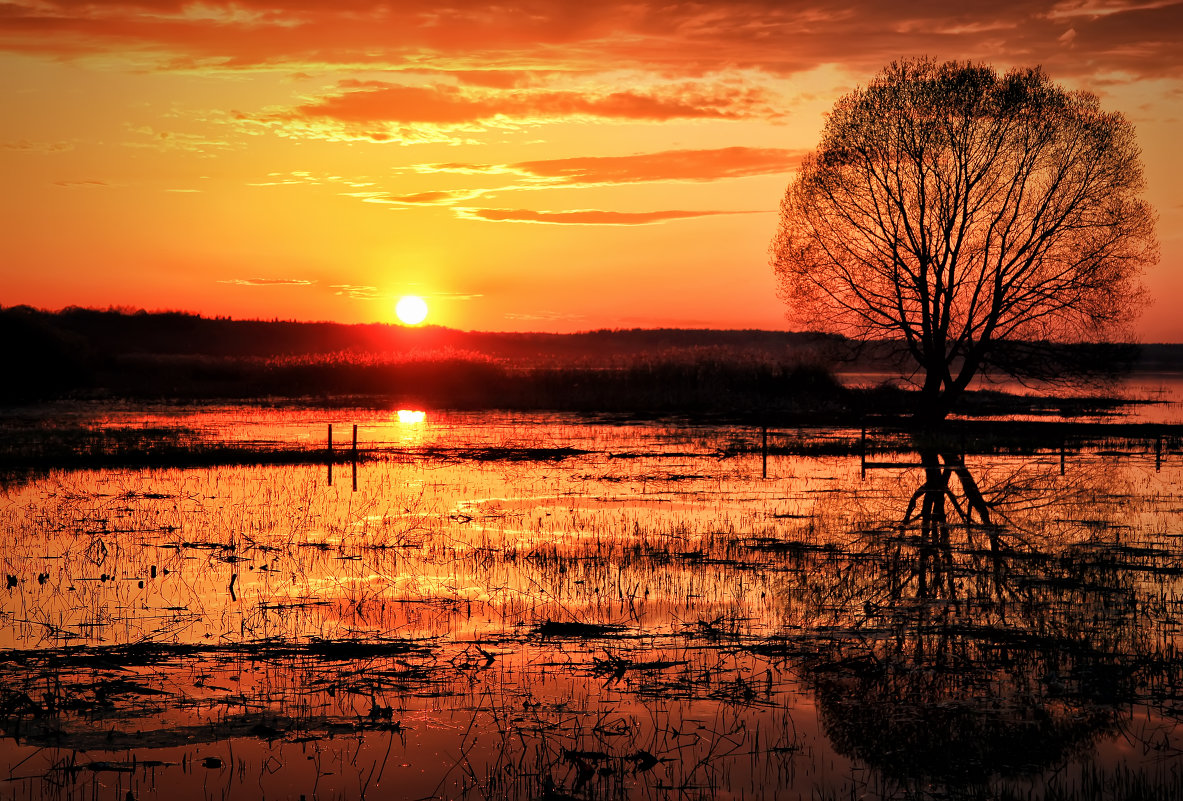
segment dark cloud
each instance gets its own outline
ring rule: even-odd
[[[392,3],[327,0],[244,0],[189,3],[178,0],[112,0],[102,3],[67,0],[17,0],[0,5],[0,48],[69,58],[98,53],[153,59],[164,65],[188,68],[284,67],[312,72],[326,65],[454,72],[462,84],[501,88],[532,86],[546,73],[638,69],[666,76],[692,76],[749,68],[783,76],[831,63],[867,73],[902,55],[927,54],[939,58],[971,58],[1002,64],[1044,64],[1053,75],[1085,75],[1108,71],[1179,75],[1183,60],[1176,42],[1183,27],[1183,5],[1168,0],[972,0],[962,3],[922,0],[904,5],[862,0],[809,5],[772,0],[683,3],[538,1],[498,6],[472,0],[402,0]]]

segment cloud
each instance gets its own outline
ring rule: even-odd
[[[156,129],[150,126],[129,127],[129,132],[145,138],[126,141],[124,146],[136,148],[149,148],[164,151],[185,151],[210,157],[210,150],[231,150],[232,144],[221,138],[213,138],[206,135]]]
[[[341,193],[346,196],[361,198],[364,202],[406,205],[450,205],[460,202],[474,199],[487,193],[487,190],[477,190],[452,190],[430,191],[400,195],[391,194],[382,192],[355,192]]]
[[[54,186],[71,189],[105,189],[111,186],[107,181],[93,179],[87,180],[65,180],[52,182]]]
[[[503,317],[508,320],[523,321],[543,321],[547,322],[562,321],[570,321],[586,319],[584,315],[580,314],[568,313],[546,310],[540,310],[533,312],[509,312],[504,314]]]
[[[513,180],[495,187],[430,190],[410,193],[395,193],[373,188],[339,193],[370,203],[403,206],[457,206],[497,192],[553,188],[572,188],[666,181],[706,182],[766,175],[785,175],[797,166],[804,151],[775,148],[728,147],[702,150],[674,150],[624,156],[574,157],[494,165],[457,162],[413,165],[410,171],[426,175],[505,176]],[[340,176],[317,177],[305,172],[268,175],[272,180],[249,183],[256,186],[343,184],[352,187],[374,187],[374,181],[345,179]]]
[[[345,122],[433,123],[447,125],[490,122],[499,119],[524,121],[576,117],[655,121],[678,119],[737,119],[771,114],[767,93],[758,88],[717,86],[705,88],[690,83],[645,91],[629,90],[596,93],[548,90],[476,91],[440,84],[429,86],[409,86],[379,81],[344,80],[338,86],[345,91],[296,108],[296,113],[309,117],[325,117]]]
[[[422,295],[426,298],[453,300],[472,300],[485,297],[483,293],[468,293],[446,292],[435,292],[433,293]]]
[[[1169,0],[973,0],[954,4],[939,0],[918,0],[905,6],[873,0],[840,0],[820,5],[764,0],[708,0],[689,4],[626,0],[574,4],[567,0],[535,0],[527,7],[460,2],[441,5],[435,0],[401,0],[397,3],[339,0],[247,0],[183,3],[178,0],[111,0],[97,4],[70,0],[11,0],[0,7],[0,49],[67,59],[95,57],[145,67],[194,70],[283,70],[316,74],[336,68],[448,73],[465,86],[523,90],[554,84],[566,76],[624,70],[687,78],[745,70],[783,77],[829,64],[865,74],[904,54],[927,53],[942,58],[986,59],[999,64],[1045,64],[1053,74],[1095,74],[1130,68],[1161,74],[1181,74],[1183,61],[1173,35],[1183,23],[1183,7]],[[1089,58],[1066,58],[1057,42],[1067,19],[1090,45]]]
[[[327,174],[317,174],[304,170],[286,172],[268,172],[266,181],[249,182],[245,185],[259,187],[293,185],[309,185],[314,186],[338,184],[353,188],[359,188],[371,187],[375,185],[374,181],[367,177],[357,177],[347,178],[339,175]],[[368,193],[347,193],[361,196]]]
[[[554,75],[553,71],[541,70],[483,69],[485,70],[455,70],[448,74],[463,84],[472,86],[507,89],[541,85],[544,80]]]
[[[49,142],[20,139],[0,142],[0,150],[6,150],[32,152],[46,154],[66,152],[74,149],[75,145],[72,141],[59,141]]]
[[[601,87],[576,90],[464,88],[445,84],[415,86],[380,81],[348,79],[338,82],[337,91],[289,109],[256,114],[237,112],[235,117],[241,125],[265,127],[291,137],[402,143],[451,141],[459,134],[583,119],[625,122],[664,122],[674,120],[733,120],[777,117],[776,100],[762,87],[680,82],[642,90],[607,91]]]
[[[1140,2],[1136,0],[1068,0],[1064,2],[1056,2],[1047,14],[1050,19],[1062,20],[1080,17],[1097,18],[1132,12],[1163,9],[1177,4],[1179,0],[1152,0],[1148,2]]]
[[[263,286],[308,286],[316,283],[315,281],[300,279],[278,278],[250,278],[246,279],[230,279],[218,280],[218,283],[230,284],[240,286],[250,286],[254,287]]]
[[[360,299],[374,299],[379,297],[378,288],[373,286],[344,284],[331,285],[331,288],[337,290],[334,294]]]
[[[665,181],[711,181],[771,174],[786,174],[798,165],[805,151],[770,148],[730,147],[704,150],[674,150],[624,156],[604,156],[574,157],[533,161],[504,165],[488,165],[453,163],[416,165],[414,169],[421,173],[441,173],[513,175],[544,182],[549,185],[594,185]]]
[[[653,224],[667,221],[730,214],[761,213],[753,211],[724,211],[720,210],[692,211],[677,210],[642,212],[623,212],[599,210],[536,211],[521,209],[506,209],[457,207],[455,211],[460,218],[474,220],[572,225],[596,225],[619,226]]]

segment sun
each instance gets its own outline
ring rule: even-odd
[[[428,306],[424,299],[418,296],[404,296],[398,300],[395,309],[398,318],[404,325],[417,325],[423,322],[428,314]]]

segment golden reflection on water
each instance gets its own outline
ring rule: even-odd
[[[913,796],[930,788],[1001,788],[1042,797],[1049,780],[1085,782],[1111,768],[1166,786],[1160,758],[1183,755],[1177,724],[1183,675],[1178,654],[1183,595],[1178,463],[1084,453],[1062,477],[1057,457],[917,453],[914,469],[861,473],[857,458],[773,458],[764,481],[758,452],[736,452],[735,443],[759,432],[497,416],[408,423],[422,440],[359,465],[359,488],[326,484],[319,465],[58,472],[8,491],[0,508],[5,594],[0,646],[14,651],[0,669],[1,761],[66,759],[77,750],[197,763],[231,744],[246,766],[236,781],[284,795],[315,780],[299,757],[311,749],[334,768],[323,797],[357,797],[371,774],[387,787],[418,779],[422,796],[536,797],[552,791],[589,799],[653,793],[656,787],[693,787],[695,798],[783,791]],[[1111,764],[1094,761],[1119,738],[1147,745]],[[295,419],[278,422],[269,437],[303,437]],[[465,751],[475,768],[457,772],[443,755]],[[161,789],[133,770],[136,798]],[[545,449],[575,446],[582,452],[552,460]],[[364,432],[382,424],[359,416]]]

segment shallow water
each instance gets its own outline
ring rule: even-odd
[[[971,389],[1010,393],[1016,395],[1049,395],[1061,397],[1109,396],[1127,401],[1111,413],[1075,415],[1072,419],[1079,421],[1101,421],[1118,419],[1124,422],[1166,424],[1178,424],[1183,422],[1183,373],[1175,371],[1137,371],[1112,384],[1088,384],[1078,385],[1043,382],[1021,382],[1011,378],[999,377],[978,377],[971,384]],[[887,382],[916,389],[916,385],[901,379],[899,373],[883,372],[858,372],[850,371],[836,374],[843,384],[854,387],[873,387]],[[1049,414],[1036,417],[1029,415],[1027,419],[1057,419]]]
[[[1141,445],[1061,456],[904,455],[894,469],[863,470],[858,458],[771,456],[765,477],[754,430],[721,427],[644,424],[548,415],[435,415],[405,423],[392,411],[196,409],[114,412],[107,426],[181,426],[217,440],[322,445],[331,422],[336,443],[382,450],[356,467],[315,465],[55,472],[9,489],[0,499],[0,561],[9,586],[0,592],[0,770],[6,796],[76,798],[436,797],[523,798],[1135,797],[1183,792],[1183,668],[1178,657],[1183,599],[1183,502],[1178,455],[1158,459]]]

